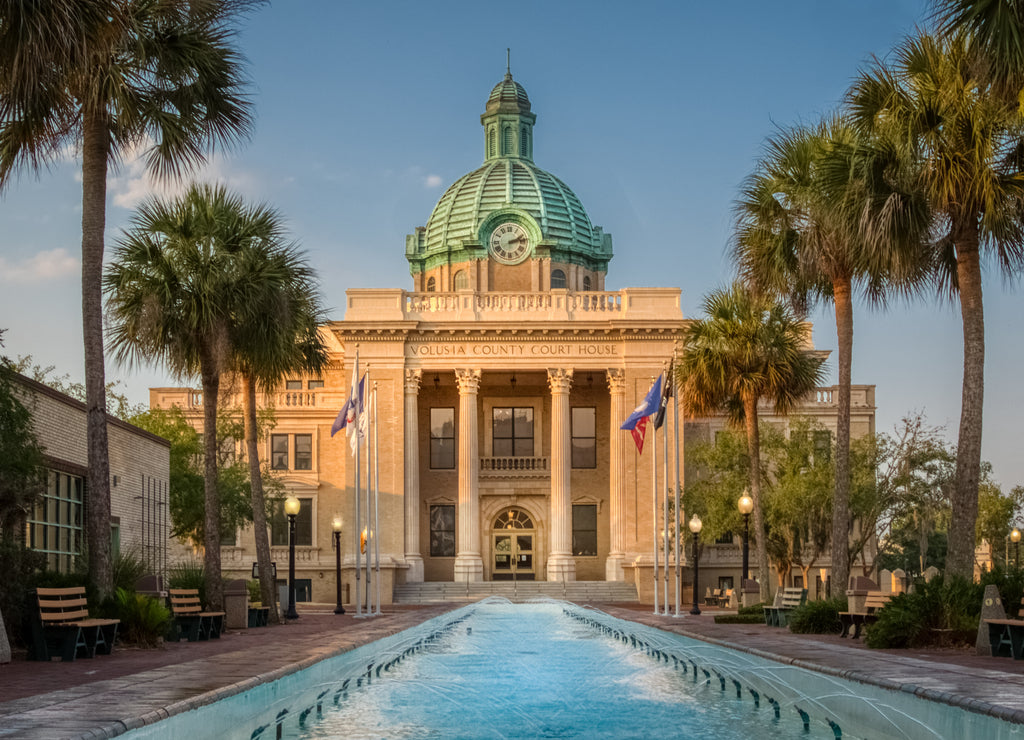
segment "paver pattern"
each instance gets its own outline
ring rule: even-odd
[[[271,680],[332,656],[414,626],[462,604],[386,607],[381,617],[357,619],[350,614],[336,616],[325,607],[307,606],[294,623],[227,632],[221,640],[194,643],[169,643],[158,649],[142,650],[118,646],[112,655],[66,663],[41,663],[18,660],[0,667],[0,738],[109,738],[176,712],[246,690],[259,682]],[[608,614],[814,670],[905,691],[1024,724],[1024,661],[978,656],[966,651],[870,651],[861,644],[834,636],[794,635],[785,630],[757,625],[716,625],[712,609],[699,616],[654,616],[649,605],[594,604]]]

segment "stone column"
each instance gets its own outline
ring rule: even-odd
[[[424,578],[424,567],[420,544],[420,500],[418,395],[422,374],[421,369],[406,369],[404,388],[404,448],[405,558],[408,568],[406,575],[406,582],[422,582]]]
[[[628,435],[619,428],[628,415],[626,407],[625,395],[626,387],[624,369],[608,369],[607,380],[610,393],[609,470],[609,508],[610,550],[606,563],[606,581],[624,581],[623,565],[626,560],[626,484],[625,477]]]
[[[572,369],[548,369],[548,379],[552,397],[551,486],[550,519],[551,544],[547,562],[547,580],[552,581],[575,581],[575,564],[571,548],[572,517],[570,484],[571,466],[571,430],[569,396],[572,379]]]
[[[479,517],[479,442],[477,412],[477,400],[482,371],[478,369],[455,369],[459,392],[460,406],[458,432],[458,491],[456,559],[454,565],[454,580],[463,582],[483,580],[483,566],[481,552]]]

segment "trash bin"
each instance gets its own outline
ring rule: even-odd
[[[238,578],[227,583],[224,590],[225,622],[228,629],[245,629],[248,625],[248,590],[246,581]]]

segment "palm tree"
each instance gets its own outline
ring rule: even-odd
[[[677,381],[683,403],[693,415],[706,416],[725,410],[731,423],[746,429],[749,465],[749,490],[752,499],[762,600],[769,599],[769,573],[763,503],[761,497],[761,471],[758,406],[762,400],[771,403],[777,413],[785,413],[818,384],[822,374],[822,360],[809,352],[807,331],[789,308],[739,284],[714,291],[704,299],[705,318],[688,325],[683,334],[684,352],[677,368]]]
[[[946,574],[972,578],[981,458],[985,354],[982,278],[982,257],[992,258],[1006,275],[1015,275],[1024,263],[1024,122],[1016,104],[995,93],[980,75],[965,37],[946,39],[924,35],[906,40],[895,52],[891,66],[876,59],[856,80],[848,96],[852,117],[867,133],[887,139],[908,153],[916,163],[914,175],[934,214],[930,246],[939,293],[959,300],[963,330],[962,407],[958,441],[956,482],[951,497],[953,511]]]
[[[293,372],[319,373],[327,366],[328,356],[318,330],[323,314],[313,272],[293,246],[282,244],[279,219],[272,212],[267,219],[272,229],[267,242],[258,249],[247,252],[246,257],[259,264],[246,269],[269,271],[282,276],[282,280],[266,281],[260,294],[251,298],[250,320],[237,328],[233,342],[235,349],[235,368],[245,383],[243,398],[246,446],[250,472],[253,519],[262,601],[271,608],[270,619],[277,621],[275,583],[272,572],[265,499],[258,451],[257,386],[268,392],[279,386],[281,378]],[[268,248],[274,240],[278,246]],[[273,315],[273,322],[265,319]]]
[[[263,206],[250,207],[220,186],[192,185],[184,195],[166,202],[156,198],[143,202],[119,242],[104,279],[110,322],[109,344],[116,359],[122,363],[161,362],[180,378],[201,377],[203,400],[206,599],[217,608],[223,599],[220,560],[220,503],[217,487],[217,405],[222,373],[233,368],[238,334],[255,321],[267,321],[265,295],[276,290],[288,294],[292,273],[266,255],[279,247],[275,214]]]
[[[934,0],[934,16],[943,35],[954,37],[962,34],[968,37],[997,93],[1012,104],[1024,103],[1020,96],[1024,87],[1024,4],[1017,0]]]
[[[254,3],[244,0],[162,0],[58,0],[44,3],[11,1],[0,2],[0,188],[14,172],[26,167],[34,171],[58,158],[67,146],[79,148],[82,155],[82,302],[87,411],[88,477],[87,530],[90,574],[103,597],[112,589],[109,531],[110,501],[106,424],[102,290],[107,170],[131,153],[143,148],[148,171],[162,177],[173,176],[203,161],[205,151],[214,145],[235,142],[251,127],[250,103],[242,94],[241,59],[232,46],[235,20]]]
[[[814,127],[795,127],[768,140],[765,155],[743,185],[735,208],[737,225],[731,253],[741,278],[756,290],[766,290],[788,299],[801,314],[813,303],[833,303],[838,341],[838,378],[835,476],[831,536],[832,579],[844,588],[850,573],[850,427],[853,335],[853,294],[857,290],[876,303],[884,299],[884,288],[901,290],[923,279],[925,263],[920,243],[929,224],[927,202],[893,176],[905,171],[894,162],[895,151],[864,140],[846,119],[834,115]]]

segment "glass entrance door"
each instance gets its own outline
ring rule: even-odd
[[[493,566],[492,571],[492,580],[535,580],[534,564],[534,536],[532,520],[524,513],[518,510],[508,510],[500,515],[495,521],[492,537]]]

